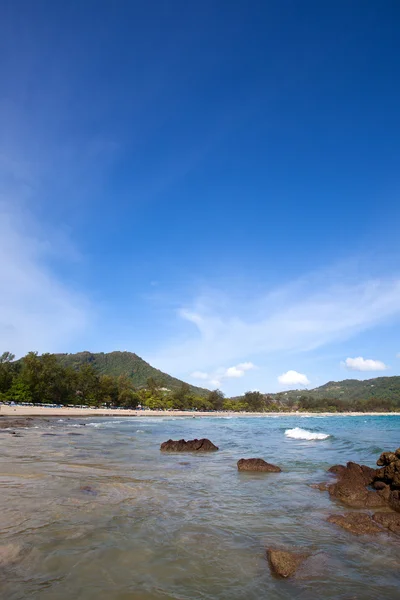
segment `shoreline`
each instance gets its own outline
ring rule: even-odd
[[[189,411],[162,411],[146,410],[124,409],[112,409],[62,408],[27,407],[0,405],[0,417],[70,417],[157,417],[240,417],[244,418],[249,417],[277,417],[284,416],[291,417],[295,416],[300,417],[307,417],[362,416],[400,416],[400,412],[338,412],[334,413],[330,412],[269,412],[269,413],[217,411],[213,412]]]

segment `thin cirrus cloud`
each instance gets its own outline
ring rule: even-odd
[[[345,367],[349,370],[365,372],[370,371],[383,371],[388,369],[388,366],[380,360],[366,359],[362,357],[356,357],[354,358],[347,358],[344,362]]]
[[[43,237],[38,236],[34,220],[29,218],[25,210],[23,215],[6,207],[3,202],[0,206],[0,277],[2,288],[0,296],[0,337],[3,351],[8,350],[19,356],[33,349],[40,352],[55,351],[63,351],[67,346],[68,342],[81,334],[88,326],[90,311],[87,299],[61,283],[47,265],[47,259],[59,255],[60,249],[53,246],[54,242],[49,241],[49,236]],[[34,236],[31,231],[36,231]]]
[[[191,378],[206,381],[210,385],[215,387],[219,387],[223,380],[240,378],[244,376],[246,372],[255,369],[256,367],[253,363],[249,362],[244,362],[231,367],[225,368],[220,367],[211,373],[200,371],[195,371],[191,374]]]
[[[262,357],[265,361],[270,356],[280,360],[290,353],[311,351],[333,343],[344,341],[360,333],[400,317],[400,278],[367,279],[358,281],[344,276],[345,283],[340,283],[340,273],[333,282],[325,273],[313,277],[312,281],[306,277],[292,284],[263,295],[255,295],[250,299],[237,305],[231,303],[235,291],[222,303],[220,293],[203,295],[180,309],[177,314],[176,329],[180,335],[166,343],[151,357],[151,362],[166,371],[182,375],[198,370],[208,373],[214,369],[216,364],[232,362],[244,355]]]
[[[310,382],[306,375],[298,372],[294,370],[290,370],[277,377],[278,381],[281,385],[285,385],[289,386],[298,385],[307,386]]]

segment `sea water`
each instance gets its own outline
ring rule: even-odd
[[[310,484],[328,480],[327,467],[350,460],[373,466],[382,451],[400,447],[400,416],[377,416],[281,417],[198,418],[154,417],[54,420],[49,427],[22,430],[20,438],[3,431],[0,435],[0,599],[11,600],[171,600],[344,599],[396,599],[400,597],[400,538],[386,534],[357,537],[326,521],[328,515],[348,510]],[[277,579],[271,574],[266,557],[267,547],[297,549],[313,554],[306,567],[290,580]],[[159,446],[166,439],[207,437],[220,448],[219,452],[201,455],[160,453]],[[238,458],[260,457],[283,468],[281,473],[238,473],[236,465]]]

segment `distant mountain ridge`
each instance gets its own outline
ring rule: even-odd
[[[297,400],[302,396],[306,396],[318,399],[341,399],[351,401],[359,400],[382,399],[400,401],[400,376],[387,376],[385,377],[379,377],[366,380],[348,379],[337,382],[331,381],[316,388],[311,389],[291,390],[270,395],[277,397],[281,397],[293,400]]]
[[[55,354],[62,365],[72,367],[77,369],[85,364],[90,364],[99,374],[115,376],[116,377],[123,374],[127,375],[135,387],[140,388],[146,387],[148,378],[153,378],[159,385],[173,391],[180,388],[184,382],[165,373],[153,367],[139,356],[134,353],[123,351],[115,351],[108,353],[92,353],[88,351],[84,351],[73,354]],[[188,384],[192,392],[200,396],[206,396],[209,392],[209,390]]]

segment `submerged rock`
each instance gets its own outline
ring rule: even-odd
[[[272,549],[267,549],[267,556],[271,570],[274,574],[285,578],[293,576],[299,567],[309,555],[304,553],[296,553],[287,551]]]
[[[344,515],[332,515],[326,520],[329,522],[335,524],[344,529],[356,535],[371,534],[376,534],[382,531],[378,524],[374,522],[371,516],[365,513],[353,513],[351,512]]]
[[[243,458],[238,461],[237,466],[239,471],[272,472],[281,472],[281,468],[272,464],[268,463],[264,460],[260,458],[255,458],[243,459]]]
[[[171,439],[161,444],[160,450],[164,452],[206,452],[217,451],[219,448],[212,443],[209,439],[204,438],[199,440],[197,439],[185,441],[184,439],[179,440],[175,440],[175,441]]]
[[[400,535],[400,515],[395,513],[375,513],[372,518],[374,521],[391,532],[397,535]]]
[[[4,544],[0,545],[0,569],[14,564],[18,562],[22,554],[22,548],[20,545],[13,543]]]
[[[328,491],[331,484],[328,483],[330,482],[320,482],[322,483],[318,483],[310,484],[311,489],[312,488],[317,489],[320,491]]]
[[[81,492],[90,495],[95,496],[97,495],[97,491],[91,486],[90,485],[86,485],[79,488],[80,493]]]

